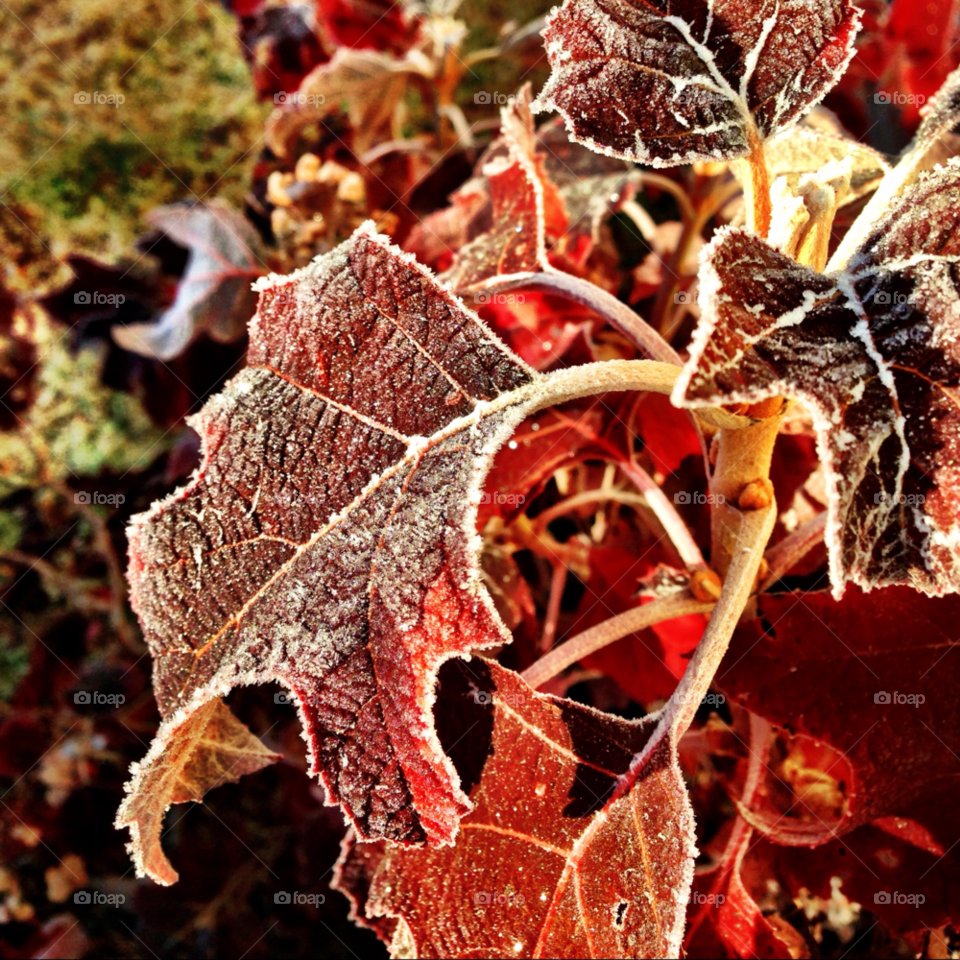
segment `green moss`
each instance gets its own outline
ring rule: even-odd
[[[268,107],[257,104],[231,16],[217,5],[181,0],[130,0],[122,4],[88,0],[78,5],[65,0],[17,0],[9,6],[0,5],[0,96],[4,105],[4,135],[0,143],[0,192],[10,191],[7,200],[30,208],[54,254],[83,251],[113,259],[130,252],[131,241],[144,229],[143,214],[152,207],[180,199],[217,195],[239,205],[246,191]],[[124,97],[120,105],[92,102],[96,93]],[[91,102],[74,102],[84,92]]]
[[[59,339],[44,347],[36,400],[23,419],[23,426],[16,431],[0,432],[0,498],[18,489],[65,481],[75,477],[94,477],[106,470],[121,473],[144,468],[165,449],[162,433],[153,426],[138,400],[127,394],[106,388],[101,384],[102,352],[86,348],[73,355]]]

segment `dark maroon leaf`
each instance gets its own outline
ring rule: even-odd
[[[631,4],[607,0],[568,0],[550,17],[544,36],[553,73],[538,100],[537,109],[560,111],[573,138],[597,151],[657,166],[672,166],[697,160],[730,159],[747,155],[758,135],[762,139],[791,124],[822,99],[841,76],[854,53],[853,42],[860,23],[860,11],[847,0],[644,0]]]
[[[959,314],[957,261],[960,247],[960,162],[955,161],[916,183],[877,226],[843,272],[824,276],[800,265],[745,231],[724,228],[705,252],[701,274],[702,319],[673,398],[679,403],[751,402],[780,394],[800,399],[814,410],[822,458],[827,468],[830,516],[827,531],[832,584],[839,594],[848,580],[867,587],[905,583],[934,596],[960,590],[960,417],[957,400],[960,373],[957,337]]]

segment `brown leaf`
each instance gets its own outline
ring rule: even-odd
[[[960,460],[960,417],[957,400],[960,372],[956,335],[958,312],[957,261],[960,250],[960,160],[925,176],[900,199],[858,250],[846,271],[824,276],[791,260],[754,236],[727,227],[705,251],[701,271],[702,316],[687,363],[673,396],[677,404],[751,402],[779,394],[800,399],[813,410],[828,478],[830,520],[827,527],[831,580],[838,595],[848,579],[866,588],[903,583],[932,595],[960,591],[960,503],[957,496],[957,464]]]
[[[762,139],[795,122],[827,93],[841,76],[854,53],[853,42],[860,23],[860,11],[847,0],[690,0],[679,3],[651,0],[629,5],[605,0],[568,0],[550,16],[544,36],[552,73],[534,108],[561,112],[572,138],[599,152],[657,166],[671,166],[701,160],[732,159],[746,155],[757,132]]]
[[[279,157],[286,157],[297,133],[305,124],[323,120],[341,108],[347,114],[354,132],[353,150],[359,155],[378,142],[392,139],[403,95],[412,77],[432,79],[433,71],[431,63],[420,51],[413,50],[401,57],[375,50],[340,48],[329,62],[321,64],[305,77],[296,93],[278,95],[278,106],[268,120],[266,131],[268,145]]]
[[[270,751],[235,717],[220,699],[212,699],[190,714],[174,716],[154,742],[144,760],[132,766],[129,793],[118,811],[116,822],[118,828],[130,827],[132,841],[128,847],[136,866],[137,876],[148,876],[165,885],[176,883],[178,875],[163,852],[160,842],[164,816],[171,804],[193,801],[200,802],[207,791],[224,783],[235,782],[243,775],[257,771],[279,760],[281,756]]]
[[[565,700],[535,693],[517,675],[490,661],[475,660],[446,667],[437,708],[438,730],[475,804],[454,847],[413,850],[388,845],[369,882],[368,917],[396,918],[395,949],[402,944],[419,956],[552,957],[603,956],[608,957],[677,956],[693,870],[692,814],[674,753],[665,741],[651,745],[652,719],[632,723]],[[631,763],[645,747],[653,747],[646,761],[631,771]],[[338,888],[350,891],[342,870]]]

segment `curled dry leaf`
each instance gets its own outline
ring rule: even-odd
[[[631,764],[648,743],[654,724],[649,718],[631,723],[563,699],[535,693],[517,675],[492,662],[475,660],[446,667],[436,709],[438,729],[476,808],[462,822],[456,846],[415,850],[388,845],[362,860],[364,844],[345,849],[336,883],[379,929],[381,936],[392,932],[394,953],[407,948],[416,956],[583,957],[678,956],[695,856],[692,813],[674,753],[664,740],[641,766]],[[397,924],[392,930],[382,925],[387,918]]]
[[[800,399],[815,412],[820,452],[828,474],[829,518],[826,535],[833,588],[839,597],[847,580],[867,588],[904,583],[933,596],[960,590],[960,415],[957,400],[960,366],[956,345],[960,320],[956,267],[960,250],[960,160],[915,183],[869,236],[844,272],[824,275],[802,266],[746,232],[725,228],[704,251],[701,273],[702,316],[687,363],[673,393],[677,404],[747,402],[783,395]]]
[[[190,256],[173,305],[153,323],[141,323],[112,327],[112,335],[118,345],[132,352],[166,361],[178,356],[199,335],[204,332],[218,342],[228,342],[242,338],[255,307],[256,295],[251,289],[251,280],[265,273],[259,237],[244,217],[224,203],[215,200],[207,204],[175,204],[158,208],[148,215],[147,220],[176,243],[189,249]]]
[[[287,157],[293,140],[304,125],[322,120],[341,108],[347,114],[354,133],[353,150],[359,155],[376,143],[392,139],[398,111],[408,84],[414,77],[432,79],[433,66],[420,50],[410,50],[403,57],[376,50],[340,48],[329,62],[321,64],[305,77],[296,93],[287,94],[282,106],[277,107],[268,119],[266,131],[267,143],[278,156]]]
[[[177,882],[178,875],[163,852],[160,841],[164,815],[171,804],[202,800],[207,791],[222,784],[236,781],[243,775],[255,772],[279,760],[281,756],[270,751],[235,717],[220,699],[212,699],[191,714],[174,717],[162,736],[158,736],[145,759],[134,768],[134,788],[119,809],[116,822],[118,828],[130,827],[132,842],[127,846],[134,860],[138,876],[150,876],[158,882],[167,885]]]
[[[854,53],[853,42],[860,23],[860,11],[847,0],[695,0],[678,4],[660,0],[631,4],[608,0],[568,0],[550,16],[544,36],[552,73],[534,108],[560,111],[573,138],[594,150],[655,166],[671,166],[701,160],[733,159],[750,153],[758,136],[762,139],[791,124],[822,99],[841,76]]]

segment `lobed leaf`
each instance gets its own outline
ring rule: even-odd
[[[671,166],[701,160],[733,159],[748,154],[757,135],[763,139],[792,124],[819,101],[839,79],[854,54],[853,42],[860,24],[860,11],[848,0],[643,0],[633,3],[612,0],[568,0],[550,16],[544,35],[552,73],[533,109],[560,111],[572,138],[599,152],[655,166]]]
[[[378,931],[392,934],[395,956],[402,948],[417,956],[578,957],[678,956],[693,868],[692,812],[669,739],[650,745],[653,719],[629,722],[562,699],[535,693],[515,674],[488,660],[448,666],[437,705],[438,727],[474,803],[454,848],[403,849],[390,844],[374,853],[361,871],[358,861],[366,845],[347,847],[336,883],[374,923],[392,920],[397,926]],[[652,747],[645,762],[631,766],[644,747]]]
[[[933,596],[960,590],[960,502],[957,495],[960,430],[957,395],[960,384],[960,358],[956,345],[959,309],[957,265],[960,248],[960,162],[953,161],[912,186],[859,248],[846,271],[822,276],[743,231],[725,228],[704,251],[701,276],[702,319],[673,397],[677,404],[751,402],[778,394],[800,399],[814,411],[820,452],[827,471],[830,515],[826,534],[833,587],[838,596],[847,580],[869,588],[905,583]]]

